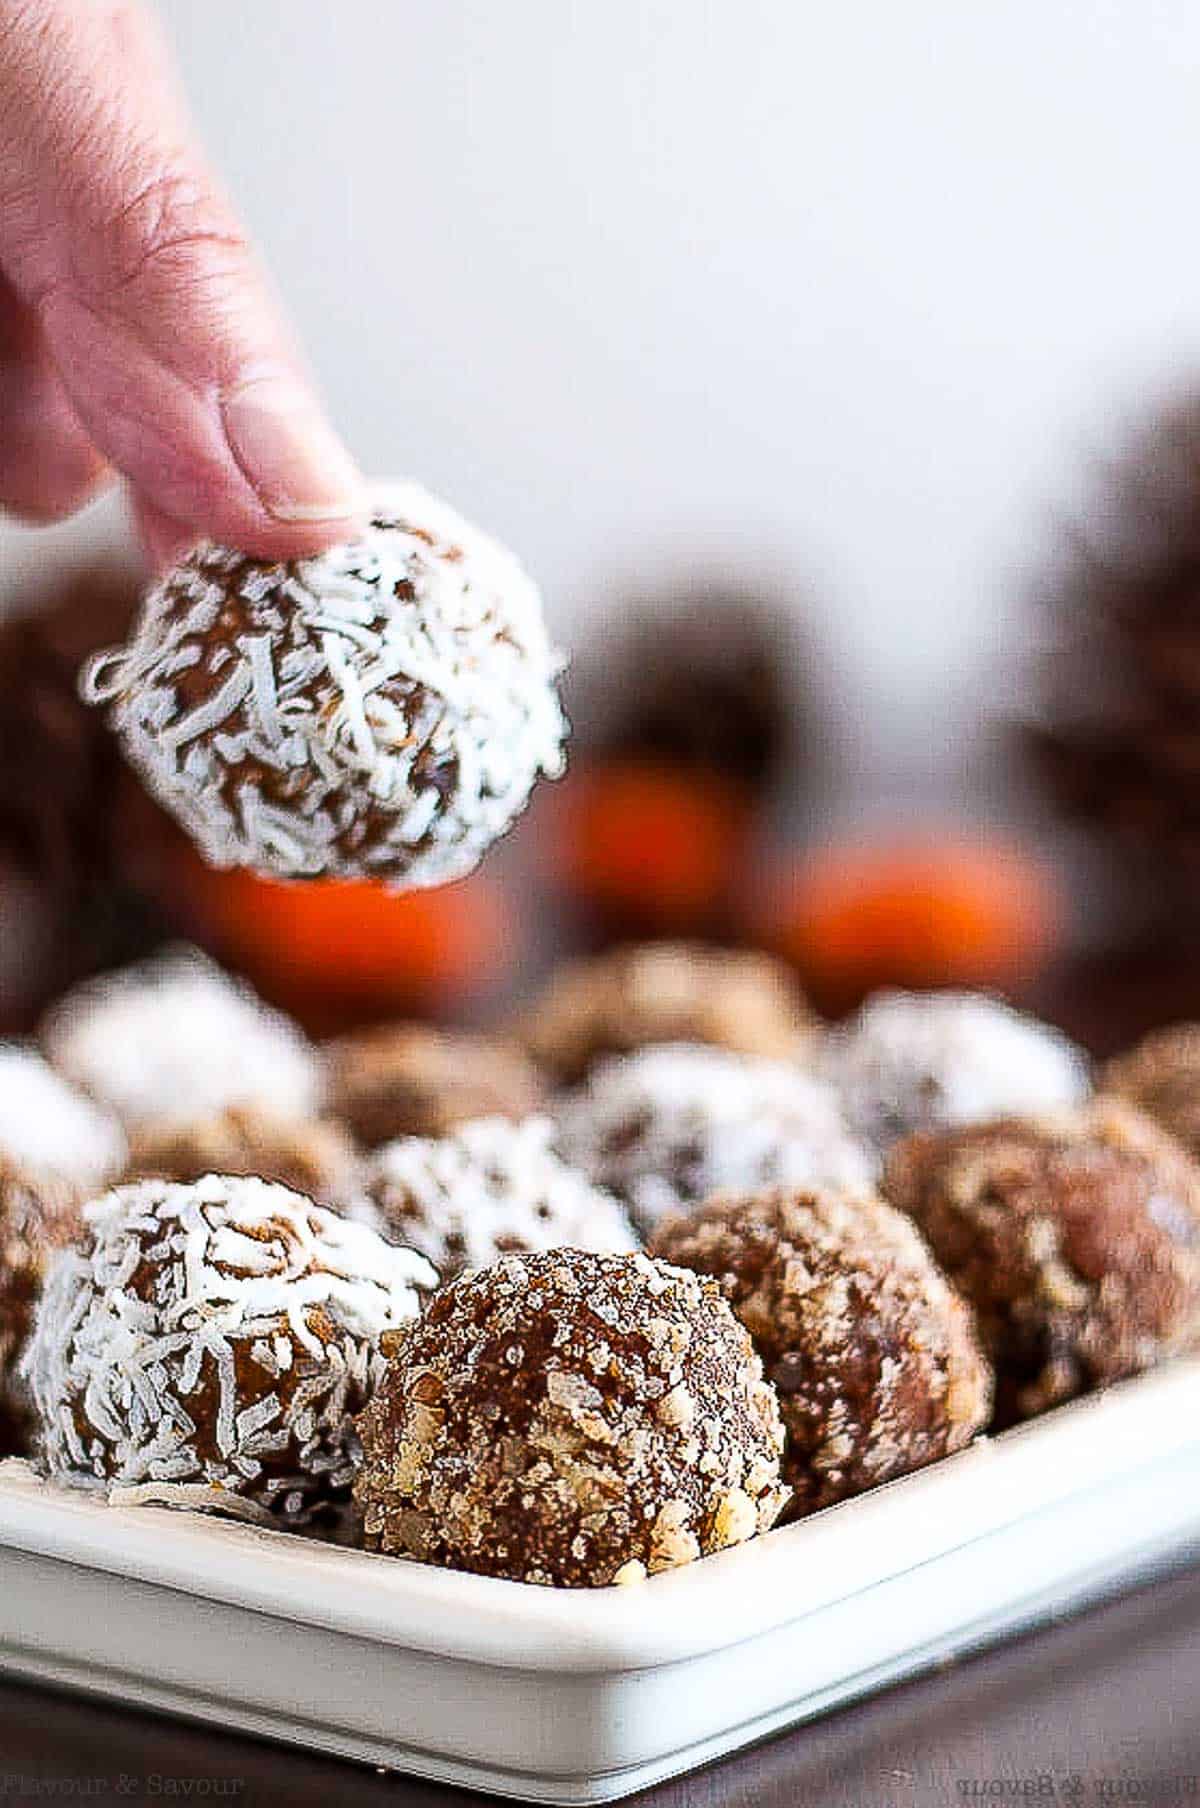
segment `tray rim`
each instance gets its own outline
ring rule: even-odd
[[[471,1575],[321,1543],[224,1519],[150,1506],[109,1506],[103,1498],[42,1482],[19,1458],[0,1463],[0,1545],[253,1611],[294,1624],[315,1626],[472,1665],[581,1675],[651,1670],[724,1650],[786,1625],[1010,1525],[1200,1442],[1200,1358],[1184,1358],[1066,1406],[906,1477],[719,1555],[625,1588],[566,1591]]]

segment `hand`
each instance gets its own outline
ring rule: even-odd
[[[136,0],[0,0],[0,505],[30,520],[49,521],[71,514],[117,472],[128,480],[142,534],[157,561],[204,536],[269,557],[292,557],[319,550],[353,530],[362,503],[359,475],[320,411],[244,232],[191,135],[157,24]]]

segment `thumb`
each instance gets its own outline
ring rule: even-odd
[[[143,505],[190,535],[214,537],[270,557],[301,556],[351,531],[362,502],[359,475],[322,414],[240,224],[188,133],[153,20],[133,3],[78,5],[75,0],[30,0],[7,10],[0,32],[0,264],[40,318],[44,338],[74,412],[95,445],[130,481]]]

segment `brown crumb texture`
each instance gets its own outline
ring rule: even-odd
[[[72,1242],[81,1233],[81,1192],[61,1178],[29,1173],[10,1163],[0,1162],[0,1410],[13,1385],[13,1368],[28,1338],[46,1269],[56,1251]],[[10,1410],[19,1414],[19,1408],[10,1400]]]
[[[844,1192],[779,1190],[757,1197],[721,1196],[691,1215],[668,1218],[650,1242],[653,1253],[715,1279],[749,1333],[779,1394],[788,1439],[783,1466],[797,1513],[806,1514],[927,1464],[965,1446],[987,1423],[991,1407],[992,1375],[977,1343],[970,1311],[947,1283],[912,1224],[878,1198]]]
[[[774,1524],[786,1498],[779,1476],[783,1432],[776,1402],[748,1339],[713,1284],[640,1256],[562,1251],[504,1258],[488,1269],[462,1276],[435,1296],[422,1320],[385,1343],[392,1359],[380,1388],[358,1422],[364,1456],[355,1487],[368,1549],[493,1576],[572,1588],[631,1582],[742,1541]]]
[[[1004,1424],[1032,1416],[1091,1388],[1138,1372],[1194,1344],[1200,1331],[1200,1172],[1181,1148],[1145,1117],[1118,1101],[1099,1100],[1077,1111],[1038,1121],[1011,1120],[943,1133],[919,1133],[898,1144],[887,1161],[884,1185],[888,1197],[916,1220],[950,1277],[975,1307],[980,1333],[997,1369],[997,1422]]]
[[[660,942],[624,947],[593,959],[568,963],[559,969],[538,1002],[518,1026],[518,1033],[535,1060],[567,1085],[580,1081],[598,1059],[659,1043],[696,1042],[769,1059],[787,1060],[801,1052],[815,1037],[818,1021],[784,964],[765,954],[683,942]]]
[[[13,1456],[25,1457],[31,1449],[34,1430],[32,1414],[24,1402],[11,1394],[7,1395],[0,1393],[0,1460]]]
[[[1101,1089],[1105,1094],[1119,1096],[1143,1111],[1186,1146],[1193,1155],[1200,1155],[1200,1022],[1180,1023],[1150,1034],[1124,1054],[1109,1062],[1101,1075]]]
[[[325,1051],[329,1108],[367,1148],[376,1148],[401,1136],[441,1137],[476,1117],[502,1117],[517,1121],[535,1113],[544,1099],[544,1085],[536,1068],[515,1043],[405,1023],[383,1025],[332,1042]]]
[[[151,1122],[132,1137],[128,1180],[155,1178],[191,1184],[209,1173],[257,1177],[276,1182],[325,1206],[344,1207],[357,1196],[363,1176],[362,1161],[349,1135],[338,1123],[328,1120],[287,1118],[252,1108],[231,1107],[226,1111],[188,1121]]]

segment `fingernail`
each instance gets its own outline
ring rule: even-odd
[[[222,412],[226,435],[238,464],[269,514],[283,522],[305,523],[356,517],[363,510],[363,482],[341,443],[302,386],[285,377],[272,376],[250,380],[223,397]]]

